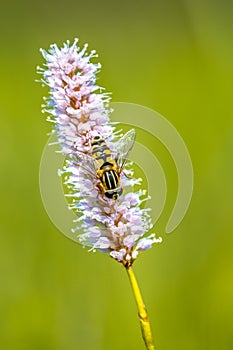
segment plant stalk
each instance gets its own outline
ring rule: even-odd
[[[152,334],[151,330],[148,316],[142,297],[138,284],[131,266],[126,266],[126,268],[129,278],[134,295],[136,302],[138,310],[139,321],[140,321],[142,335],[146,346],[147,350],[155,350],[155,347],[153,341]]]

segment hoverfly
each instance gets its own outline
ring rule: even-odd
[[[94,136],[91,141],[91,150],[89,154],[78,151],[74,151],[73,153],[68,155],[68,158],[83,169],[97,181],[96,185],[102,195],[110,199],[117,200],[124,190],[121,183],[120,175],[123,169],[129,153],[133,146],[135,139],[135,130],[131,129],[118,141],[115,147],[116,151],[111,151],[106,142],[100,135]]]

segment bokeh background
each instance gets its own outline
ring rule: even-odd
[[[35,1],[23,0],[19,1],[1,1],[0,12],[1,53],[0,58],[0,99],[1,131],[0,138],[1,160],[0,184],[1,188],[0,253],[0,348],[6,350],[60,350],[79,349],[108,350],[143,349],[136,308],[124,268],[106,255],[89,253],[60,233],[49,220],[41,201],[38,182],[38,171],[41,155],[50,127],[41,113],[42,96],[48,91],[34,82],[36,65],[44,63],[38,48],[48,48],[51,43],[62,44],[65,40],[79,37],[81,44],[88,42],[91,49],[97,49],[103,67],[98,83],[111,92],[113,101],[131,102],[147,106],[160,112],[176,127],[188,147],[193,163],[195,178],[194,194],[188,213],[178,228],[170,235],[164,235],[164,228],[175,200],[177,181],[174,164],[159,142],[151,141],[150,147],[159,159],[167,176],[168,186],[168,197],[165,209],[155,228],[156,232],[163,237],[163,243],[144,253],[134,265],[149,312],[157,350],[197,350],[218,349],[229,350],[233,348],[233,307],[232,254],[233,250],[232,185],[233,172],[232,155],[233,144],[232,99],[232,38],[233,30],[232,17],[233,3],[227,0],[203,1],[198,0],[130,1],[64,1],[46,0]],[[142,132],[138,137],[148,143],[148,136]]]

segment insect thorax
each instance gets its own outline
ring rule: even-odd
[[[108,171],[104,171],[102,175],[101,181],[104,185],[106,190],[113,190],[119,187],[119,177],[116,172],[115,170],[106,170]]]

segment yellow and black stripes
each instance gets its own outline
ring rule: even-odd
[[[95,165],[97,173],[103,187],[104,193],[106,197],[113,199],[117,199],[122,192],[122,188],[120,184],[120,178],[117,171],[117,165],[116,161],[113,156],[111,151],[104,140],[101,136],[95,136],[92,141],[91,146],[91,154],[95,161]]]
[[[117,188],[118,186],[118,177],[115,171],[111,170],[109,170],[104,172],[102,177],[102,181],[106,186],[107,190],[112,190]]]
[[[92,157],[96,160],[96,166],[97,170],[100,169],[104,168],[106,166],[111,166],[115,168],[116,168],[116,162],[113,156],[112,155],[111,151],[104,140],[104,139],[99,136],[95,136],[93,139],[91,146],[92,150],[91,153]]]
[[[93,139],[93,140],[91,145],[92,149],[91,153],[93,158],[96,160],[96,164],[97,170],[101,168],[106,164],[104,163],[110,163],[113,167],[115,162],[115,161],[113,157],[109,148],[104,140],[104,139],[99,136],[95,136]]]

